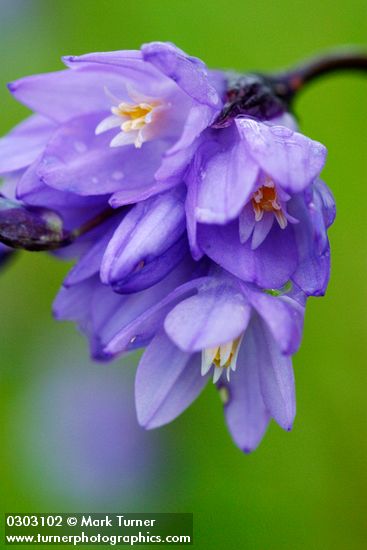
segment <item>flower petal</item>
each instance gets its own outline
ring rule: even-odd
[[[106,196],[82,196],[60,190],[50,187],[40,180],[37,173],[40,161],[36,160],[22,175],[16,186],[16,195],[17,199],[22,201],[29,205],[49,208],[52,204],[52,209],[56,211],[62,218],[66,229],[73,229],[79,226],[86,221],[92,218],[106,208]],[[67,250],[75,245],[72,245],[63,250]]]
[[[174,81],[181,89],[198,102],[206,104],[212,107],[220,108],[221,102],[220,98],[215,88],[210,81],[206,68],[203,62],[196,58],[189,56],[172,44],[160,42],[154,42],[143,45],[141,49],[144,59],[150,63],[165,75]]]
[[[144,269],[159,256],[173,246],[183,233],[185,229],[185,214],[182,191],[176,189],[135,205],[128,213],[120,224],[110,242],[105,253],[101,269],[101,281],[108,284],[122,283],[138,269]]]
[[[107,246],[116,228],[116,221],[112,220],[100,227],[101,231],[101,236],[93,242],[69,273],[64,281],[64,285],[67,287],[77,284],[99,272],[104,254]]]
[[[214,115],[212,109],[205,105],[200,105],[194,104],[190,108],[185,121],[180,139],[167,151],[166,156],[167,158],[171,157],[183,149],[187,149],[201,133],[204,130],[213,122]]]
[[[294,225],[294,231],[299,260],[297,269],[292,277],[295,283],[308,295],[323,295],[326,290],[330,274],[330,258],[329,245],[323,217],[322,206],[316,194],[313,200],[308,206],[302,196],[295,197],[289,204],[289,212],[298,219],[299,223]]]
[[[294,377],[291,358],[282,354],[271,334],[261,321],[255,320],[254,334],[258,351],[258,365],[261,391],[265,405],[271,415],[280,426],[287,431],[291,430],[296,412]]]
[[[264,320],[277,343],[282,353],[288,355],[296,353],[300,345],[302,337],[305,308],[295,300],[285,295],[276,297],[259,290],[244,286],[243,290],[250,303]]]
[[[135,385],[135,393],[137,413],[139,424],[148,429],[159,427],[173,420],[185,410],[198,396],[208,381],[208,377],[200,375],[200,354],[193,355],[179,350],[162,330],[153,340],[145,352],[138,366]]]
[[[206,148],[199,153],[202,158],[197,176],[198,180],[196,215],[199,222],[213,224],[211,223],[224,224],[237,217],[255,189],[258,172],[258,165],[247,152],[244,142],[236,139],[225,151],[218,150],[219,143],[216,147],[217,151],[213,151],[214,143],[211,151]]]
[[[279,186],[290,192],[295,193],[301,192],[320,174],[325,162],[327,151],[323,145],[285,127],[265,124],[249,118],[237,118],[236,123],[240,134],[246,142],[249,152],[265,173],[271,177]]]
[[[113,290],[119,293],[134,293],[148,288],[162,280],[168,274],[188,255],[188,246],[186,237],[182,237],[168,249],[150,260],[148,263],[142,263],[142,267],[138,264],[135,270],[124,278],[111,283]]]
[[[104,78],[109,79],[111,74],[116,80],[116,85],[113,82],[105,83],[105,87],[112,96],[116,96],[121,101],[126,95],[126,90],[130,96],[132,92],[139,92],[145,96],[160,97],[167,94],[167,87],[170,91],[175,87],[173,83],[151,64],[144,60],[141,51],[137,50],[119,50],[121,51],[101,52],[90,53],[79,56],[63,56],[63,62],[74,72],[81,74],[98,71],[100,75],[100,82],[104,82]]]
[[[105,338],[105,352],[114,355],[118,353],[144,345],[153,337],[159,327],[162,326],[164,318],[171,309],[181,300],[197,292],[197,288],[202,282],[202,278],[195,279],[186,283],[184,282],[190,275],[190,262],[184,262],[185,270],[181,265],[170,273],[165,279],[153,287],[146,290],[140,293],[132,294],[131,299],[139,300],[140,295],[144,294],[152,298],[151,304],[146,306],[145,310],[141,312],[129,321],[125,323],[118,323],[114,321],[114,325],[120,325],[118,329],[114,331],[110,338]],[[107,326],[111,320],[107,318]],[[194,270],[191,265],[191,272]],[[120,314],[124,314],[123,310]]]
[[[255,225],[255,220],[254,211],[251,203],[248,203],[242,210],[239,216],[239,233],[240,241],[243,245],[250,237],[253,232]]]
[[[231,341],[238,337],[246,328],[249,321],[251,311],[242,294],[234,288],[224,284],[219,284],[207,289],[200,290],[198,294],[181,302],[167,315],[164,325],[168,335],[180,349],[192,352],[214,347]]]
[[[104,115],[101,119],[105,117],[111,103],[106,95],[105,89],[108,88],[112,93],[119,92],[119,97],[126,94],[125,90],[126,86],[124,81],[119,73],[97,69],[85,71],[77,71],[66,70],[50,73],[25,77],[9,84],[9,89],[16,99],[38,113],[56,122],[63,122],[71,119],[76,116],[98,111],[104,111]]]
[[[112,208],[119,208],[120,206],[132,204],[143,201],[158,194],[163,193],[172,188],[175,184],[155,181],[151,182],[143,181],[139,186],[137,181],[136,184],[132,189],[128,187],[129,182],[124,182],[124,188],[117,191],[109,198],[109,203]]]
[[[231,382],[229,383],[222,379],[218,387],[225,397],[224,409],[227,425],[234,441],[239,448],[247,453],[253,451],[259,444],[265,432],[269,422],[270,416],[266,409],[260,389],[258,369],[258,353],[257,344],[254,337],[252,322],[248,327],[240,348],[236,371],[231,374]]]
[[[274,220],[274,214],[271,212],[265,212],[261,220],[255,223],[252,237],[251,246],[252,249],[255,250],[261,245],[268,235],[272,227]]]
[[[292,226],[283,230],[274,224],[267,238],[256,250],[252,250],[250,242],[240,243],[239,236],[238,222],[234,221],[224,226],[212,226],[204,224],[200,225],[198,231],[198,243],[201,249],[212,259],[222,267],[234,275],[247,282],[252,282],[263,288],[280,288],[288,281],[297,267],[297,251]]]
[[[6,136],[0,139],[0,173],[6,173],[24,168],[28,166],[36,160],[57,126],[51,121],[41,116],[33,115],[17,126]]]
[[[52,187],[82,195],[100,195],[115,192],[122,188],[123,182],[127,181],[130,189],[135,185],[139,186],[145,181],[152,181],[154,172],[159,164],[163,145],[153,142],[145,144],[144,148],[139,150],[131,146],[115,149],[109,146],[110,137],[106,134],[96,136],[94,130],[101,118],[101,112],[76,118],[60,127],[49,142],[42,158],[38,172],[43,181]],[[139,170],[135,169],[139,165]]]

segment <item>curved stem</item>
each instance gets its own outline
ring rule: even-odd
[[[344,71],[356,71],[367,72],[367,52],[354,50],[343,49],[334,51],[324,55],[316,57],[288,71],[270,77],[276,94],[289,103],[298,92],[305,87],[305,85],[317,79],[322,76],[335,72]]]

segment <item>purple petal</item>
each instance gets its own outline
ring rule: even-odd
[[[186,213],[186,219],[187,233],[192,256],[195,260],[199,260],[204,255],[200,248],[197,241],[197,221],[195,212],[197,201],[198,179],[197,175],[198,173],[198,166],[200,163],[200,155],[194,158],[194,160],[188,171],[186,178],[186,183],[188,188],[185,207]]]
[[[290,214],[297,218],[300,223],[294,225],[294,230],[299,260],[298,266],[292,278],[297,285],[308,295],[323,295],[326,290],[330,274],[330,259],[329,246],[320,203],[317,199],[311,203],[311,212],[301,195],[292,199],[289,204],[289,210]]]
[[[84,197],[58,190],[43,183],[39,178],[37,174],[39,164],[36,160],[23,174],[17,184],[16,191],[16,195],[17,199],[22,201],[29,205],[36,206],[40,206],[48,208],[52,205],[52,208],[57,211],[63,219],[64,224],[67,229],[73,229],[93,217],[106,208],[106,196],[88,197]]]
[[[124,218],[117,229],[108,246],[104,257],[101,269],[101,281],[107,284],[122,282],[140,268],[144,269],[157,257],[172,247],[181,236],[185,228],[185,214],[182,194],[180,190],[174,190],[137,204]]]
[[[248,203],[242,210],[239,216],[239,235],[241,243],[245,243],[250,237],[253,232],[255,225],[255,217],[253,208],[251,204],[252,203]]]
[[[215,88],[211,82],[204,64],[196,58],[187,56],[183,51],[178,49],[172,44],[160,42],[153,42],[142,46],[142,50],[143,58],[176,83],[181,89],[198,102],[206,104],[212,107],[221,108],[221,100]]]
[[[68,289],[64,287],[61,288],[54,301],[53,308],[53,315],[58,320],[70,320],[75,321],[80,329],[90,335],[90,311],[91,297],[94,291],[97,282],[96,278],[91,278],[81,284],[72,287]]]
[[[94,132],[97,125],[103,116],[99,113],[89,115],[76,118],[60,127],[49,142],[45,150],[38,172],[43,181],[53,187],[82,195],[101,195],[121,190],[126,180],[130,189],[136,185],[140,186],[144,181],[152,181],[154,172],[160,161],[163,146],[161,142],[148,143],[141,149],[137,149],[132,146],[128,146],[121,148],[113,148],[109,147],[110,137],[106,134],[96,136]],[[138,165],[140,170],[135,170]]]
[[[225,152],[205,150],[201,153],[202,161],[197,175],[198,181],[196,216],[199,222],[212,223],[223,224],[237,217],[255,189],[258,172],[257,163],[248,155],[244,142],[237,139]]]
[[[174,308],[167,316],[164,324],[166,332],[180,349],[192,352],[214,347],[231,341],[238,337],[246,328],[249,321],[251,310],[241,293],[237,290],[227,285],[220,284],[201,291],[196,295],[183,301]]]
[[[294,354],[298,349],[300,345],[302,337],[304,314],[304,307],[295,300],[287,296],[273,296],[261,291],[244,287],[245,294],[251,304],[257,311],[264,320],[277,343],[282,353],[287,355]]]
[[[119,86],[113,85],[115,90],[114,95],[119,99],[123,99],[126,94],[126,90],[130,88],[147,96],[158,97],[166,96],[172,90],[177,89],[173,82],[165,76],[151,64],[143,60],[140,50],[120,50],[122,51],[100,52],[92,53],[79,56],[67,56],[63,57],[64,63],[74,71],[82,75],[87,72],[91,72],[99,71],[100,79],[109,78],[110,73],[115,79]],[[112,82],[105,85],[108,91],[112,91],[111,86]]]
[[[323,145],[283,126],[272,126],[247,118],[237,118],[236,122],[239,132],[246,142],[249,152],[265,173],[271,177],[282,188],[293,193],[298,193],[311,184],[321,171],[325,162],[327,151]]]
[[[167,313],[178,300],[188,296],[195,292],[202,279],[198,279],[185,284],[194,275],[195,267],[192,262],[183,262],[172,271],[163,281],[146,290],[130,295],[119,295],[100,282],[98,276],[91,277],[69,287],[62,287],[54,303],[54,314],[57,319],[73,320],[78,323],[79,327],[89,338],[93,356],[97,359],[107,359],[115,356],[120,353],[132,350],[147,345],[160,327]]]
[[[6,173],[24,168],[28,166],[35,161],[45,146],[47,141],[57,126],[52,122],[38,115],[35,115],[30,117],[16,127],[6,136],[0,140],[0,173]]]
[[[194,104],[190,109],[186,118],[182,133],[180,139],[166,152],[166,157],[171,157],[183,149],[186,149],[192,145],[195,140],[201,133],[204,130],[213,122],[214,115],[212,109],[205,105],[198,105]]]
[[[146,308],[128,322],[123,323],[112,320],[114,328],[114,334],[110,331],[110,338],[105,338],[106,345],[105,352],[113,355],[137,347],[144,345],[151,339],[162,324],[164,319],[169,311],[181,300],[197,292],[197,287],[203,283],[202,277],[184,284],[184,281],[190,274],[186,268],[186,273],[181,269],[175,269],[162,281],[153,287],[143,292],[131,295],[131,300],[139,300],[139,297],[144,294],[147,298],[152,299],[150,305],[146,303]],[[107,327],[110,323],[110,319],[107,319]],[[120,312],[124,315],[124,310]],[[177,288],[173,287],[177,284]]]
[[[265,212],[262,219],[255,223],[252,238],[251,244],[251,248],[254,250],[258,248],[261,245],[268,235],[271,229],[274,222],[274,214],[271,212]]]
[[[198,140],[195,140],[190,146],[180,150],[173,154],[168,155],[168,152],[163,155],[161,165],[154,175],[157,180],[174,185],[181,183],[188,167],[196,151],[198,144]]]
[[[336,209],[335,200],[331,191],[325,183],[321,180],[317,180],[314,185],[315,191],[317,195],[319,195],[322,205],[322,209],[326,228],[330,227],[333,223],[335,219],[336,213]]]
[[[124,188],[114,193],[109,200],[109,203],[112,208],[119,208],[120,206],[132,204],[143,201],[158,194],[163,193],[171,189],[175,185],[168,182],[147,182],[145,181],[140,184],[132,188],[127,187],[129,182],[124,182]]]
[[[98,273],[100,269],[104,253],[109,242],[116,228],[116,221],[109,222],[101,227],[101,235],[87,250],[81,258],[68,274],[64,282],[64,286],[68,287],[79,283]]]
[[[182,237],[167,250],[157,256],[147,263],[141,268],[138,266],[130,275],[123,279],[111,284],[115,292],[124,293],[134,293],[148,288],[162,280],[168,274],[188,255],[188,246],[186,237]]]
[[[221,383],[223,395],[227,397],[224,407],[227,425],[234,441],[239,448],[247,453],[253,451],[259,444],[266,430],[270,418],[265,406],[260,389],[258,370],[258,353],[257,344],[254,337],[252,324],[249,325],[241,345],[237,362],[237,368],[235,372],[231,373],[231,383],[223,382]]]
[[[287,282],[297,267],[297,253],[292,226],[283,230],[274,224],[272,229],[266,240],[256,250],[252,250],[249,241],[241,244],[239,238],[238,222],[232,222],[224,226],[218,226],[200,225],[198,232],[198,244],[207,255],[222,267],[234,275],[245,281],[254,283],[263,288],[279,288]]]
[[[282,354],[281,353],[272,336],[264,325],[258,319],[253,329],[258,352],[257,355],[261,391],[265,405],[271,415],[282,428],[289,431],[292,427],[296,411],[295,400],[295,396],[294,377],[291,358]]]
[[[208,381],[208,377],[202,377],[200,373],[200,355],[183,352],[176,347],[162,331],[153,340],[145,352],[138,366],[135,385],[135,394],[137,413],[139,424],[148,429],[156,428],[173,420],[185,410],[198,396]]]
[[[56,122],[64,122],[81,115],[104,110],[105,116],[110,107],[110,101],[106,94],[106,89],[120,97],[125,95],[126,84],[119,73],[103,71],[97,70],[77,71],[67,70],[26,77],[9,84],[9,89],[16,99],[38,113]]]

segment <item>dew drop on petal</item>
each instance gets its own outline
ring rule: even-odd
[[[78,141],[74,142],[74,148],[76,152],[81,154],[86,152],[87,151],[87,147],[85,143],[81,141]]]
[[[119,170],[112,172],[112,179],[116,181],[117,181],[121,180],[124,176],[124,173],[121,171],[117,171]]]
[[[271,132],[276,136],[284,138],[290,137],[293,135],[293,131],[290,129],[284,126],[270,126]]]

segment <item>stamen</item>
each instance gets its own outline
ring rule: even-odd
[[[257,222],[261,221],[265,212],[272,212],[277,220],[279,225],[283,230],[287,225],[287,219],[282,210],[281,204],[279,203],[277,191],[273,181],[268,177],[266,177],[265,183],[254,193],[251,200],[255,216],[255,221]]]
[[[166,108],[160,101],[139,97],[137,93],[133,93],[133,99],[136,103],[121,102],[111,108],[112,115],[107,117],[99,123],[95,131],[96,135],[100,134],[113,128],[119,127],[121,131],[114,137],[110,143],[110,147],[115,147],[130,144],[134,144],[136,148],[140,148],[144,142],[152,138],[153,133],[151,128],[147,132],[148,126],[152,126],[156,121],[158,113]]]
[[[236,364],[240,343],[243,335],[230,342],[220,345],[219,347],[203,350],[202,355],[202,363],[201,374],[204,375],[208,373],[212,365],[214,366],[213,379],[213,383],[217,382],[224,371],[226,372],[227,379],[229,382],[231,370],[236,370]]]

